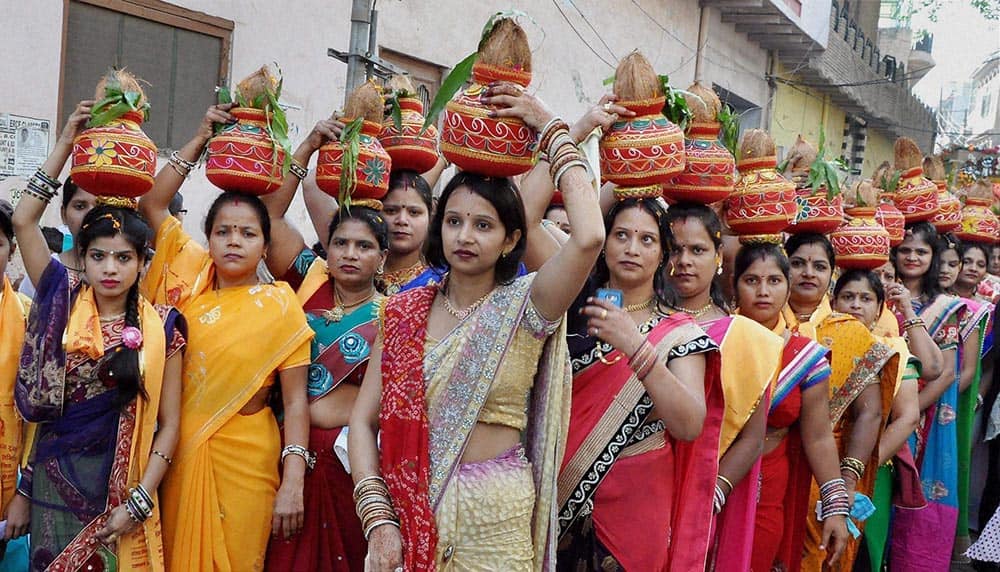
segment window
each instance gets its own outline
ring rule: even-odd
[[[981,111],[980,115],[983,117],[987,117],[990,110],[991,104],[991,93],[985,93],[982,99],[981,106]]]
[[[93,98],[96,84],[110,67],[124,68],[145,82],[143,87],[151,106],[149,119],[142,127],[160,149],[178,149],[190,139],[208,107],[217,100],[213,88],[225,82],[229,63],[229,51],[233,22],[178,7],[159,0],[69,0],[66,15],[61,86],[61,118],[65,118],[79,100]]]
[[[407,72],[412,83],[423,101],[425,109],[429,108],[430,103],[436,95],[442,81],[444,68],[435,64],[389,49],[382,47],[379,54],[382,59]]]

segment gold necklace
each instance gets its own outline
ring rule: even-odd
[[[399,292],[402,286],[409,282],[425,271],[427,267],[422,260],[419,260],[409,267],[385,273],[376,279],[380,285],[382,290],[388,295],[392,295]]]
[[[463,320],[473,313],[486,299],[492,292],[492,290],[488,291],[469,306],[462,310],[457,310],[451,303],[449,299],[448,294],[450,280],[450,276],[446,275],[442,281],[439,292],[441,293],[443,299],[443,303],[447,312],[459,320]]]
[[[655,300],[655,296],[650,298],[644,302],[624,306],[624,310],[629,313],[636,312],[648,309],[654,304]]]
[[[125,312],[123,312],[110,316],[105,317],[100,315],[99,319],[101,323],[111,323],[117,321],[125,316]]]
[[[335,287],[334,289],[334,298],[335,306],[323,312],[322,316],[328,326],[332,323],[339,322],[344,318],[347,310],[358,306],[366,302],[374,297],[376,293],[374,289],[364,298],[350,304],[346,304],[341,301]]]
[[[681,306],[675,306],[675,309],[692,316],[698,318],[704,315],[710,311],[714,307],[714,303],[710,301],[707,305],[701,308],[696,310],[692,310],[685,308]]]

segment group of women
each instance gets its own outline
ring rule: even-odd
[[[794,234],[784,243],[734,244],[713,208],[648,198],[615,199],[610,187],[598,192],[576,145],[588,133],[630,113],[608,96],[571,128],[532,95],[499,83],[482,96],[540,133],[542,159],[519,182],[462,171],[450,179],[434,206],[430,191],[446,162],[428,173],[394,172],[382,203],[361,201],[339,210],[294,168],[270,196],[221,193],[204,217],[207,248],[186,233],[168,208],[219,123],[233,122],[229,104],[210,107],[195,137],[172,156],[136,209],[62,184],[63,214],[74,237],[74,249],[51,258],[38,224],[93,101],[80,102],[43,167],[31,178],[14,211],[0,209],[0,273],[16,244],[36,293],[30,306],[5,280],[0,306],[1,499],[10,539],[31,532],[31,570],[800,570],[945,570],[969,531],[970,451],[983,370],[988,369],[993,301],[974,297],[991,252],[981,244],[958,245],[923,222],[912,226],[882,272],[846,271],[833,284],[835,252],[824,235]],[[325,255],[310,247],[285,216],[300,183]],[[302,168],[323,144],[340,136],[343,123],[320,120],[291,159]],[[547,214],[555,190],[562,196],[558,214]]]

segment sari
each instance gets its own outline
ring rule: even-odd
[[[800,570],[810,488],[811,472],[803,449],[798,423],[801,413],[802,391],[819,384],[826,384],[830,374],[830,365],[826,358],[827,349],[806,336],[787,331],[783,317],[774,329],[775,333],[786,333],[780,371],[773,388],[768,417],[768,429],[779,434],[786,431],[775,448],[762,457],[760,494],[754,526],[754,543],[750,569],[754,572],[768,572],[773,569],[794,572]]]
[[[879,388],[880,417],[878,429],[879,437],[888,419],[892,401],[902,371],[899,365],[899,354],[894,348],[879,341],[866,326],[851,316],[835,313],[824,319],[817,331],[817,340],[831,350],[831,374],[829,383],[830,417],[839,458],[847,456],[847,447],[854,425],[852,416],[848,414],[853,403],[868,387],[876,384]],[[804,570],[829,570],[850,571],[861,546],[860,539],[849,538],[846,547],[839,560],[832,567],[826,563],[826,551],[819,548],[822,538],[822,523],[808,514],[803,565]],[[867,468],[855,487],[856,492],[871,498],[877,474],[878,440],[867,458],[861,459]],[[815,506],[820,499],[818,482],[812,479],[809,506]],[[863,530],[865,522],[859,522],[858,529]]]
[[[729,316],[701,324],[707,333],[720,348],[721,360],[721,381],[726,403],[719,448],[720,461],[758,406],[769,407],[769,391],[780,367],[784,340],[757,323],[742,316]],[[753,543],[753,524],[756,513],[761,461],[759,457],[744,477],[730,493],[722,510],[716,517],[715,536],[708,569],[720,572],[744,572],[750,568]]]
[[[275,496],[279,485],[280,435],[273,411],[268,407],[247,415],[238,413],[260,389],[273,385],[278,371],[309,365],[309,342],[313,336],[294,292],[283,282],[214,290],[214,268],[207,251],[182,230],[177,220],[169,216],[157,232],[157,250],[143,284],[150,295],[177,301],[189,322],[188,350],[184,357],[180,434],[172,465],[162,485],[164,538],[167,551],[167,566],[172,570],[259,570],[263,569]]]
[[[959,394],[957,422],[958,456],[958,493],[959,513],[956,528],[956,537],[964,541],[964,546],[971,544],[969,533],[969,501],[971,482],[972,451],[977,399],[982,372],[982,360],[991,348],[992,342],[992,332],[990,328],[990,317],[993,311],[993,304],[962,298],[967,310],[962,317],[959,326],[959,338],[958,351],[960,365],[966,359],[973,359],[977,365],[970,385]],[[975,355],[969,356],[964,355],[965,341],[975,336],[977,350]]]
[[[29,319],[14,395],[19,410],[26,421],[36,424],[34,440],[18,491],[31,499],[31,559],[33,570],[76,570],[81,569],[161,571],[165,569],[157,491],[149,491],[155,504],[151,515],[137,530],[110,543],[98,541],[95,534],[105,526],[112,509],[123,503],[143,475],[151,453],[166,360],[184,346],[182,316],[170,307],[156,307],[140,297],[139,314],[143,339],[140,353],[146,398],[139,396],[124,405],[117,404],[118,388],[113,382],[96,379],[103,358],[122,344],[121,333],[125,326],[124,317],[109,323],[100,322],[93,290],[87,285],[71,285],[67,269],[57,260],[51,261],[43,273]]]
[[[570,345],[573,370],[573,401],[565,456],[560,469],[558,495],[560,537],[558,570],[641,570],[645,571],[704,570],[706,563],[713,517],[714,476],[718,469],[718,446],[724,413],[717,347],[691,317],[678,312],[667,316],[656,313],[638,328],[664,361],[700,353],[707,353],[705,384],[707,412],[701,435],[689,443],[669,437],[662,420],[652,419],[654,403],[620,351],[588,335],[574,334]],[[588,296],[584,292],[569,313],[574,317]],[[585,322],[577,319],[573,331],[585,331]]]
[[[824,294],[817,307],[812,313],[808,320],[801,321],[792,309],[790,305],[786,304],[782,310],[782,316],[787,328],[795,333],[801,330],[803,334],[813,337],[811,333],[815,331],[826,318],[830,316],[833,312],[829,297],[829,295]]]
[[[324,428],[312,426],[310,430],[309,445],[317,454],[315,467],[306,473],[304,484],[304,504],[306,508],[302,532],[289,539],[272,538],[268,549],[267,568],[275,571],[302,570],[316,571],[359,572],[363,570],[367,546],[353,500],[353,480],[334,453],[334,443],[344,427]],[[319,258],[310,249],[304,249],[283,278],[295,288],[310,327],[315,334],[312,342],[307,391],[310,403],[320,400],[342,384],[360,385],[366,371],[371,348],[377,333],[380,296],[357,307],[337,321],[327,319],[325,312],[336,306],[333,288],[325,261]]]
[[[911,509],[897,506],[892,526],[890,553],[890,568],[894,570],[926,570],[930,572],[945,572],[949,570],[959,510],[958,506],[957,415],[959,393],[958,388],[959,366],[957,356],[953,363],[944,366],[956,379],[946,389],[935,404],[928,407],[922,415],[920,424],[909,442],[920,476],[923,492],[928,502],[924,507]],[[958,319],[964,308],[964,303],[956,297],[940,295],[924,306],[914,301],[914,308],[925,321],[931,337],[943,351],[956,349],[958,345]]]
[[[439,287],[421,287],[390,297],[384,305],[382,374],[383,386],[380,412],[381,444],[380,467],[400,520],[405,570],[552,570],[554,566],[555,485],[558,463],[562,456],[569,406],[569,379],[564,325],[546,320],[533,306],[529,297],[534,273],[497,286],[477,309],[439,342],[427,336],[427,319]],[[524,443],[493,459],[475,463],[460,463],[474,425],[487,420],[521,428]]]
[[[17,487],[18,469],[22,459],[24,436],[23,419],[16,408],[14,395],[20,357],[26,326],[26,320],[30,307],[30,302],[15,291],[6,276],[0,276],[0,330],[2,334],[0,338],[0,514],[6,514],[7,507],[14,495]]]

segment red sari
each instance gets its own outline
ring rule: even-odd
[[[782,368],[773,391],[768,418],[769,431],[787,429],[787,433],[778,445],[764,456],[761,463],[761,488],[754,529],[754,541],[751,572],[768,572],[774,569],[790,572],[798,571],[801,564],[811,474],[802,446],[798,425],[801,412],[801,393],[803,389],[829,381],[830,367],[825,357],[828,350],[805,336],[791,334],[785,344],[782,359]]]
[[[662,421],[649,419],[653,409],[652,401],[620,352],[591,338],[571,337],[571,354],[574,371],[572,406],[567,444],[558,483],[560,549],[557,564],[559,570],[603,570],[610,556],[621,569],[652,572],[704,570],[712,521],[714,479],[705,477],[717,473],[719,436],[723,415],[723,398],[719,377],[719,360],[716,346],[688,315],[676,314],[640,326],[663,360],[709,351],[705,379],[707,414],[701,435],[690,443],[674,439],[665,431]]]

